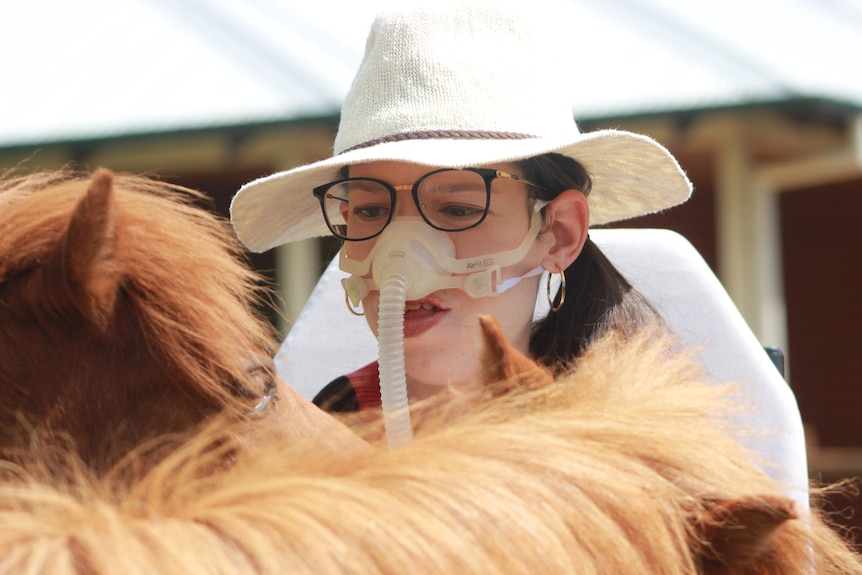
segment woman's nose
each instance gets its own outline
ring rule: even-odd
[[[396,204],[393,217],[420,217],[421,215],[413,199],[411,186],[395,186],[396,192]]]

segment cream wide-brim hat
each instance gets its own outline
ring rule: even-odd
[[[436,167],[476,167],[511,162],[551,152],[574,158],[586,168],[593,180],[589,200],[592,225],[606,223],[664,210],[689,199],[692,185],[672,155],[652,138],[624,131],[608,130],[580,133],[574,120],[567,93],[557,89],[558,79],[567,74],[577,77],[577,65],[558,65],[562,55],[540,51],[541,30],[534,27],[535,20],[506,4],[462,4],[444,3],[428,8],[381,13],[374,22],[367,41],[365,55],[344,104],[333,157],[252,181],[241,188],[231,203],[231,221],[240,240],[251,250],[259,253],[281,244],[329,234],[312,188],[341,177],[341,167],[375,161],[399,161]],[[588,90],[593,79],[579,78],[580,89]]]

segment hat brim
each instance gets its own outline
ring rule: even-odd
[[[317,201],[311,193],[314,187],[339,178],[342,166],[378,161],[400,161],[437,167],[476,167],[510,162],[552,152],[575,158],[586,168],[592,179],[592,190],[589,197],[591,224],[604,224],[664,210],[684,202],[690,197],[692,186],[679,164],[665,148],[647,136],[616,130],[601,130],[553,138],[541,138],[509,140],[465,139],[420,139],[389,142],[349,151],[324,160],[261,178],[244,185],[232,200],[230,211],[233,225],[239,239],[253,252],[262,252],[279,245],[309,238],[329,235]]]

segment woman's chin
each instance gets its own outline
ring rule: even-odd
[[[437,385],[441,386],[466,384],[474,381],[478,366],[476,354],[472,354],[468,357],[453,353],[452,350],[440,349],[419,352],[415,354],[406,353],[406,370],[408,378],[425,385]]]
[[[480,340],[480,333],[478,329],[466,330],[462,328],[456,329],[449,329],[445,326],[439,326],[412,337],[405,337],[404,341],[405,353],[407,357],[424,358],[428,361],[435,363],[446,362],[469,363],[469,359],[476,354]]]

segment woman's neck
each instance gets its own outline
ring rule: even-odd
[[[407,377],[408,399],[411,404],[444,393],[466,393],[472,391],[477,386],[473,384],[467,385],[450,385],[430,384],[415,380]]]

